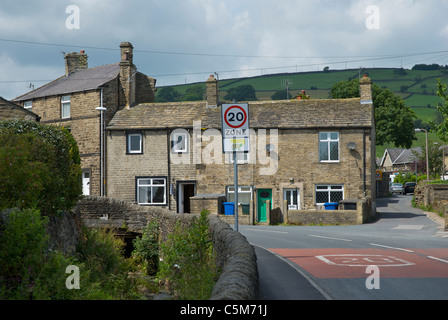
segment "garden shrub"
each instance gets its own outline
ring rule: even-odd
[[[180,224],[177,225],[175,230],[161,246],[160,250],[161,258],[158,275],[159,278],[169,282],[178,299],[192,299],[197,300],[209,299],[215,283],[217,273],[213,251],[213,245],[208,230],[209,226],[208,221],[208,210],[203,210],[200,215],[199,219],[193,219],[190,228],[182,228]]]
[[[51,215],[73,207],[82,193],[80,155],[76,142],[70,132],[66,128],[49,125],[43,125],[32,121],[14,120],[12,121],[0,121],[0,174],[2,183],[0,183],[0,209],[13,207],[26,208],[34,207],[40,209],[42,214]]]
[[[133,242],[134,249],[132,253],[133,258],[136,259],[137,263],[140,263],[148,275],[154,275],[157,273],[159,264],[159,230],[157,221],[152,221],[143,229],[143,233],[141,237],[137,237]]]
[[[61,252],[47,250],[49,237],[46,233],[46,226],[49,217],[42,217],[39,211],[34,209],[13,209],[2,211],[4,219],[0,233],[0,299],[63,299],[72,294],[64,285],[66,277],[65,268],[69,265],[74,263],[74,259],[64,256]]]

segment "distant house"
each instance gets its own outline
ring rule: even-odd
[[[14,103],[18,104],[25,109],[39,115],[42,123],[60,125],[70,129],[80,149],[83,181],[83,193],[87,195],[105,195],[105,189],[101,190],[101,177],[104,173],[105,153],[101,146],[101,120],[100,112],[95,109],[101,106],[107,109],[103,115],[104,125],[107,125],[117,111],[122,109],[129,108],[135,104],[154,101],[155,83],[154,79],[138,72],[133,62],[133,46],[128,42],[122,42],[120,46],[121,61],[118,63],[88,68],[87,54],[83,51],[65,54],[65,74],[57,79],[45,85],[14,99]],[[103,157],[100,155],[103,150]]]
[[[30,108],[24,108],[12,102],[0,97],[0,120],[12,120],[16,119],[19,120],[23,120],[40,121],[40,117],[36,114],[32,112]]]
[[[133,202],[140,205],[165,207],[180,213],[197,213],[206,208],[213,213],[222,213],[222,201],[233,201],[237,192],[241,213],[248,223],[265,222],[270,209],[278,208],[284,216],[288,210],[305,211],[311,214],[327,203],[351,199],[375,199],[375,129],[373,108],[371,98],[371,80],[363,77],[360,82],[361,98],[347,99],[271,101],[249,102],[249,125],[251,129],[250,152],[239,156],[237,160],[239,164],[238,190],[234,190],[233,175],[233,159],[231,154],[223,154],[221,136],[221,107],[218,101],[217,81],[211,75],[207,82],[207,101],[160,103],[143,103],[116,112],[106,129],[107,145],[107,165],[106,180],[108,197]]]
[[[391,180],[395,173],[403,172],[408,171],[416,171],[416,163],[418,160],[418,155],[420,155],[422,151],[420,147],[408,149],[398,148],[387,148],[384,154],[379,163],[378,168],[385,172],[391,173]]]

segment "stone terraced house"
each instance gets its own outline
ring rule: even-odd
[[[190,102],[154,103],[155,79],[138,72],[133,62],[133,47],[128,41],[120,44],[121,62],[89,68],[85,52],[65,54],[66,75],[11,101],[41,118],[40,122],[69,127],[80,149],[83,172],[83,192],[87,195],[100,195],[145,206],[160,206],[179,213],[197,213],[206,208],[213,214],[224,214],[224,203],[233,201],[238,192],[239,216],[243,224],[278,222],[315,223],[315,217],[325,216],[318,223],[361,223],[375,211],[375,128],[370,79],[364,76],[360,81],[361,97],[352,99],[316,99],[273,101],[257,101],[249,103],[250,152],[238,154],[239,178],[238,190],[234,190],[233,156],[222,152],[221,121],[218,81],[212,76],[206,82],[206,100]],[[340,203],[339,211],[323,210],[325,203]],[[106,111],[98,112],[97,107],[103,107]]]
[[[270,222],[276,213],[278,221],[283,221],[293,214],[303,214],[300,223],[306,223],[307,216],[322,215],[325,203],[340,203],[342,209],[357,209],[357,205],[364,210],[362,219],[357,218],[356,223],[363,223],[366,217],[375,212],[375,128],[370,79],[364,76],[360,81],[361,98],[341,99],[266,101],[249,102],[250,152],[238,154],[239,172],[238,182],[239,218],[243,224]],[[107,196],[147,206],[161,206],[179,213],[198,213],[204,208],[215,214],[224,214],[223,202],[235,200],[233,155],[222,153],[221,126],[221,110],[217,80],[211,76],[207,81],[207,101],[164,103],[142,103],[117,111],[106,128],[107,151],[106,178]],[[342,216],[340,221],[329,221],[333,223],[347,223]],[[337,212],[327,211],[335,216]]]
[[[155,83],[154,79],[138,72],[133,62],[133,45],[128,42],[122,42],[120,46],[121,61],[117,63],[88,68],[88,56],[84,51],[65,54],[65,74],[57,79],[32,91],[13,99],[14,103],[39,116],[41,123],[60,125],[70,129],[80,149],[82,170],[83,190],[84,195],[105,195],[105,189],[101,182],[101,177],[104,177],[106,152],[101,133],[101,118],[106,126],[117,111],[128,108],[136,104],[154,101]],[[97,111],[97,107],[103,107],[106,111]]]

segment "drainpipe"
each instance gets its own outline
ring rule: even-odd
[[[366,130],[367,129],[363,128],[363,192],[365,198],[366,196]]]
[[[100,180],[100,196],[104,197],[104,135],[104,131],[103,124],[104,126],[103,116],[103,112],[107,110],[107,109],[103,107],[103,90],[101,87],[100,94],[100,107],[97,107],[96,110],[100,111]]]
[[[171,141],[170,137],[171,131],[168,127],[167,129],[167,180],[168,204],[169,210],[171,210],[171,174],[170,170],[171,170],[170,164],[171,158],[170,160],[171,145]]]

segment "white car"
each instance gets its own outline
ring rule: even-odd
[[[396,193],[400,193],[400,195],[403,191],[403,185],[399,183],[393,183],[390,187],[390,191],[392,194]]]

